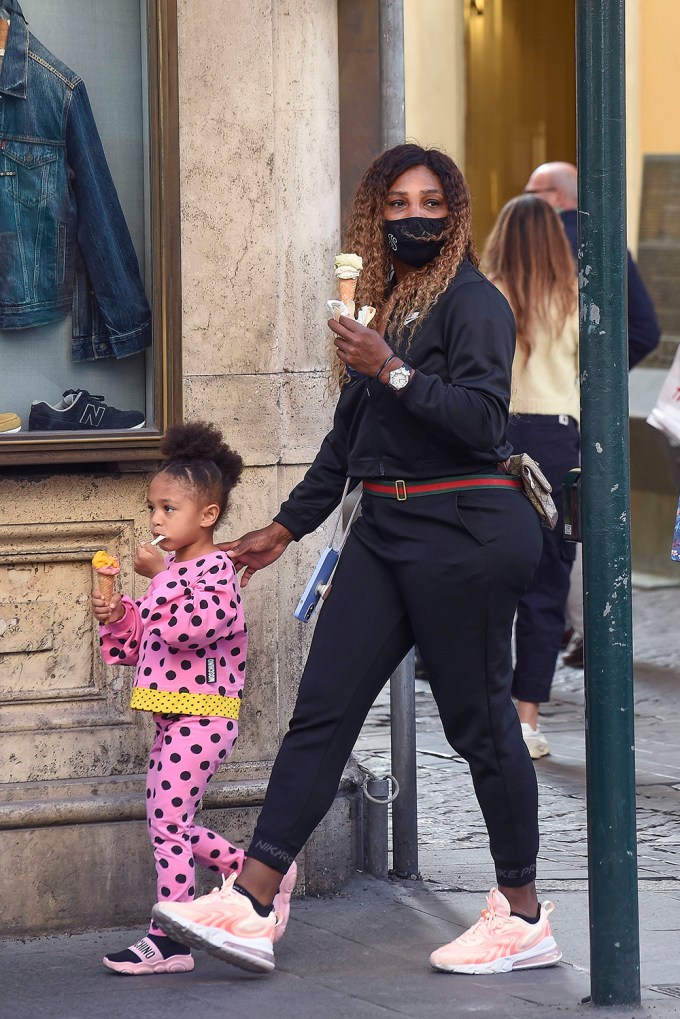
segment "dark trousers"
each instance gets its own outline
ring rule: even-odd
[[[511,633],[516,606],[531,577],[541,554],[541,534],[537,515],[521,491],[493,490],[446,493],[399,502],[363,494],[363,509],[342,554],[329,597],[320,613],[290,726],[273,767],[267,794],[248,855],[284,873],[332,804],[345,765],[374,699],[415,641],[422,656],[449,744],[469,763],[475,790],[487,827],[499,884],[519,887],[534,880],[538,843],[536,779],[511,697]]]
[[[558,524],[554,530],[543,529],[543,549],[538,568],[527,590],[519,601],[515,632],[516,658],[513,686],[513,697],[536,704],[549,701],[553,676],[565,625],[565,610],[571,570],[575,556],[575,545],[563,538],[563,484],[568,471],[579,465],[579,433],[576,421],[569,417],[521,414],[511,418],[507,436],[516,452],[528,452],[538,463],[554,489],[552,493],[559,516]]]

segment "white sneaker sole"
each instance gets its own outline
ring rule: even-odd
[[[206,951],[211,955],[245,970],[258,973],[267,973],[273,971],[275,967],[274,955],[271,941],[267,938],[245,939],[214,927],[207,927],[183,917],[174,916],[169,912],[153,907],[152,916],[166,934],[193,948]]]
[[[20,425],[19,427],[2,430],[0,432],[0,436],[10,434],[14,434],[19,433],[22,429]]]
[[[545,744],[536,744],[525,741],[528,750],[531,758],[534,760],[539,759],[545,756],[549,756],[551,752],[549,746]]]
[[[189,955],[184,956],[176,956],[152,962],[145,961],[117,963],[104,957],[102,961],[105,967],[119,974],[136,976],[191,972],[194,968],[194,959]]]
[[[147,426],[145,420],[137,425],[124,428],[116,428],[112,427],[108,428],[55,428],[51,427],[45,428],[33,426],[29,427],[29,431],[36,432],[73,432],[75,431],[88,433],[87,434],[99,432],[126,431],[141,430]],[[0,433],[0,435],[10,434],[6,431]],[[21,431],[21,428],[11,430],[17,432]]]
[[[562,959],[562,953],[558,948],[553,937],[543,938],[539,944],[524,952],[483,963],[453,964],[435,963],[430,959],[431,966],[436,969],[444,972],[466,974],[487,975],[527,969],[544,968],[555,965]]]

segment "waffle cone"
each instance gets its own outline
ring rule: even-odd
[[[339,299],[347,306],[349,302],[353,302],[356,293],[357,279],[339,279]]]
[[[108,603],[114,594],[115,576],[98,574],[98,588],[100,593]]]

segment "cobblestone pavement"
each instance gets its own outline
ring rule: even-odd
[[[585,1019],[595,1012],[584,1000],[590,991],[586,865],[582,672],[560,667],[544,723],[554,752],[537,763],[541,803],[540,892],[555,901],[554,931],[563,954],[562,964],[551,969],[486,976],[449,977],[432,972],[425,962],[433,948],[459,935],[477,916],[493,877],[485,834],[465,764],[447,747],[426,683],[417,684],[417,719],[421,881],[380,881],[357,874],[337,896],[322,900],[311,897],[295,902],[286,936],[277,948],[276,974],[261,979],[199,953],[193,973],[140,980],[116,977],[100,965],[103,951],[133,942],[140,930],[102,932],[0,942],[0,1016],[15,1019],[137,1019],[165,1019],[169,1014],[220,1019],[226,1014],[252,1019],[273,1014],[283,1019],[460,1019],[473,1014],[480,1019]],[[680,783],[680,754],[676,744],[680,707],[680,589],[636,592],[634,600],[640,890],[642,1006],[602,1011],[612,1019],[667,1019],[680,1015],[680,883],[678,878],[678,787]],[[380,775],[390,771],[389,703],[386,694],[373,710],[356,748],[359,760]]]
[[[680,589],[670,588],[662,590],[636,590],[633,598],[638,858],[640,885],[667,883],[680,890],[680,725]],[[447,745],[427,682],[416,680],[417,746],[417,770],[419,813],[419,864],[423,877],[453,888],[481,890],[489,886],[492,874],[485,831],[466,765]],[[585,888],[587,875],[583,671],[559,665],[554,681],[553,698],[542,714],[542,726],[551,743],[552,755],[535,763],[539,782],[541,838],[539,869],[541,891]],[[355,750],[360,762],[379,776],[390,772],[389,693],[387,689],[373,708]]]

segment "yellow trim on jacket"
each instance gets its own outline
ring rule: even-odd
[[[156,713],[181,714],[195,716],[205,716],[222,717],[238,720],[241,703],[241,699],[214,694],[196,694],[157,690],[141,687],[135,687],[132,692],[130,705],[133,709],[150,711]]]

